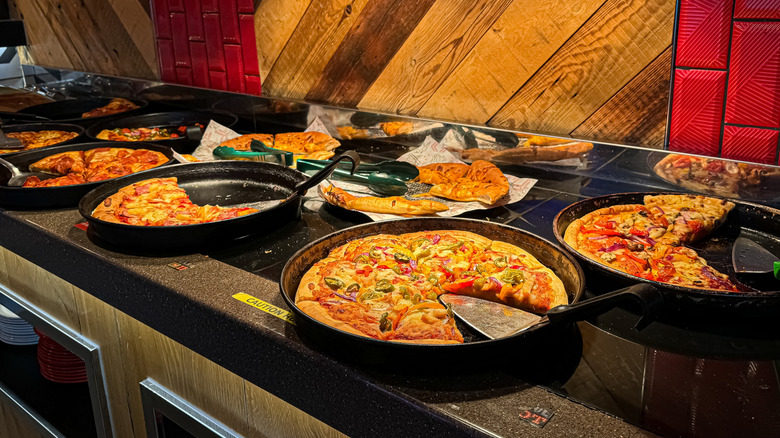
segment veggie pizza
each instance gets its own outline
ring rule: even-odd
[[[450,293],[473,296],[536,312],[543,313],[555,306],[568,303],[568,298],[562,282],[552,271],[523,249],[505,242],[493,241],[474,233],[452,230],[435,230],[398,235],[380,234],[354,240],[332,250],[327,257],[317,262],[304,274],[295,297],[296,305],[306,314],[324,323],[349,333],[381,340],[425,344],[462,343],[463,337],[456,324],[452,311],[437,300],[439,294]]]

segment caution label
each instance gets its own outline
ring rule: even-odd
[[[253,307],[284,320],[289,323],[294,324],[294,315],[288,311],[245,293],[239,293],[232,296],[236,300],[246,303]]]

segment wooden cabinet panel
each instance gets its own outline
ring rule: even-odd
[[[249,428],[249,437],[254,438],[268,437],[291,438],[312,438],[316,437],[329,438],[343,438],[345,435],[258,387],[245,381],[245,387]]]
[[[6,437],[10,438],[14,437],[35,438],[46,438],[46,436],[38,432],[28,421],[28,420],[18,415],[14,408],[7,405],[4,400],[0,400],[0,437]]]
[[[74,297],[74,288],[71,284],[52,274],[39,268],[21,257],[1,247],[0,251],[3,255],[4,263],[3,270],[8,279],[3,282],[11,289],[21,295],[29,301],[75,331],[80,331],[80,325],[78,313]]]

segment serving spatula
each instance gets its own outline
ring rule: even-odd
[[[448,293],[439,296],[439,300],[452,309],[453,313],[473,329],[491,339],[504,338],[531,329],[540,324],[547,322],[551,324],[563,324],[583,320],[606,312],[627,301],[638,302],[642,307],[642,315],[634,327],[639,331],[650,323],[661,310],[663,306],[663,297],[655,287],[645,282],[572,304],[555,306],[544,315],[536,314],[483,299]]]
[[[22,149],[25,147],[19,139],[6,137],[1,128],[0,130],[0,149]]]
[[[772,253],[751,239],[743,237],[738,237],[735,242],[732,248],[732,262],[734,269],[737,274],[767,274],[774,273],[775,278],[780,279],[780,259]]]
[[[11,175],[6,183],[6,186],[11,187],[21,187],[29,177],[36,176],[42,180],[48,179],[56,177],[56,175],[49,174],[41,172],[21,172],[16,166],[4,159],[0,157],[0,165],[8,169]]]

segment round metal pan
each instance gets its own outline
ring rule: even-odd
[[[81,140],[85,129],[80,125],[61,123],[53,123],[44,122],[40,123],[35,123],[15,125],[6,125],[2,126],[3,133],[18,132],[25,132],[34,131],[53,130],[70,132],[74,132],[78,133],[78,136],[72,139],[52,145],[43,148],[49,148],[53,146],[58,146],[75,143]],[[20,150],[3,154],[0,154],[0,157],[4,157],[26,151]],[[42,148],[36,148],[35,150],[44,149]]]
[[[72,207],[76,206],[83,195],[106,181],[100,181],[81,184],[57,187],[40,187],[34,188],[10,187],[6,184],[11,177],[10,171],[4,167],[0,166],[0,206],[11,209],[42,209]],[[169,160],[164,166],[173,162],[173,152],[169,147],[143,142],[97,142],[93,143],[82,143],[40,148],[8,155],[5,159],[23,172],[29,171],[28,166],[43,158],[62,152],[82,150],[84,151],[102,147],[140,149],[147,149],[163,153]],[[110,180],[125,180],[129,175]],[[137,173],[142,174],[147,171]]]
[[[200,249],[207,246],[218,245],[237,239],[267,233],[280,226],[299,219],[303,195],[312,186],[328,175],[336,164],[346,158],[359,161],[355,152],[347,152],[333,160],[331,166],[311,178],[296,170],[274,164],[261,162],[223,161],[181,164],[159,168],[101,185],[85,195],[78,204],[79,212],[89,222],[88,235],[97,243],[110,244],[120,251],[133,250],[170,251]],[[90,215],[100,203],[123,187],[145,179],[176,177],[179,186],[183,188],[194,203],[226,206],[265,201],[277,201],[255,213],[226,220],[200,224],[169,226],[140,226],[109,222],[94,218]]]
[[[713,267],[741,283],[743,290],[755,290],[751,292],[732,293],[685,287],[639,278],[599,263],[584,256],[565,243],[563,236],[568,226],[575,220],[594,210],[618,204],[643,204],[644,196],[666,193],[642,192],[617,194],[587,199],[568,206],[557,215],[553,223],[555,236],[563,247],[574,254],[582,264],[588,277],[589,290],[595,293],[613,289],[616,285],[625,286],[642,282],[652,284],[662,292],[665,303],[664,316],[673,319],[730,322],[737,320],[753,320],[776,317],[780,308],[780,282],[775,283],[779,288],[766,287],[765,283],[746,276],[737,277],[732,266],[731,250],[735,239],[740,236],[751,238],[775,253],[780,253],[780,239],[777,235],[780,221],[780,210],[732,199],[736,206],[729,214],[727,221],[706,240],[689,245]]]
[[[132,128],[146,127],[144,128],[165,127],[192,126],[198,123],[206,127],[211,120],[227,127],[233,126],[237,122],[237,117],[231,113],[219,112],[174,111],[176,112],[153,113],[128,117],[122,117],[95,124],[86,129],[86,136],[97,141],[97,136],[103,129]],[[190,153],[200,144],[200,138],[179,137],[174,139],[162,140],[152,140],[155,143],[168,146],[180,153]]]
[[[603,302],[592,301],[579,303],[584,287],[583,273],[576,260],[553,244],[537,236],[515,228],[490,222],[455,218],[417,218],[377,222],[357,226],[338,231],[308,244],[291,257],[283,269],[280,281],[280,289],[283,298],[295,315],[296,327],[301,335],[332,353],[350,361],[374,365],[385,365],[408,359],[445,363],[477,360],[484,363],[528,354],[528,347],[535,342],[556,342],[547,338],[535,338],[535,332],[561,333],[571,327],[569,323],[613,308],[625,298],[635,300],[640,299],[647,310],[658,304],[651,299],[656,292],[650,288],[637,291],[615,291]],[[499,240],[519,246],[535,256],[540,262],[554,271],[564,283],[570,305],[557,307],[546,314],[550,318],[526,330],[507,337],[491,340],[469,331],[465,324],[458,324],[465,340],[463,344],[426,345],[391,342],[350,334],[323,323],[302,312],[295,303],[295,295],[301,279],[314,263],[326,257],[329,251],[351,240],[377,234],[400,234],[426,230],[444,230],[449,229],[473,232],[494,240]]]
[[[124,112],[96,117],[82,118],[82,114],[91,110],[107,105],[113,98],[107,97],[101,97],[99,98],[85,98],[59,101],[28,107],[23,110],[24,113],[48,118],[53,121],[72,123],[87,127],[95,123],[100,122],[118,117],[123,117],[128,115],[141,113],[148,104],[145,100],[134,98],[125,98],[130,101],[139,106],[139,108]]]

